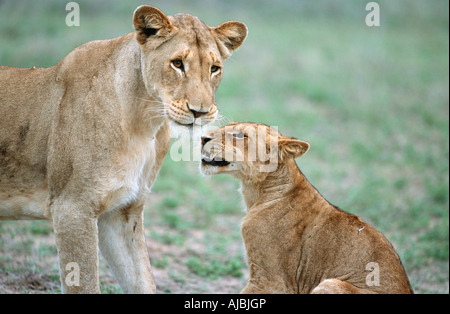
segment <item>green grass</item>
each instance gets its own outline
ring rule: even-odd
[[[369,28],[364,24],[366,0],[264,1],[186,1],[151,1],[168,14],[186,12],[197,16],[212,26],[230,19],[244,20],[249,29],[249,36],[244,44],[226,64],[224,77],[216,96],[220,111],[228,120],[261,122],[278,127],[280,132],[310,142],[311,148],[307,155],[298,160],[299,166],[308,178],[329,201],[371,222],[392,241],[404,264],[416,293],[449,293],[449,36],[448,0],[422,0],[377,1],[381,9],[381,27]],[[199,175],[197,162],[176,162],[167,156],[147,207],[145,224],[150,241],[182,252],[152,257],[155,267],[167,274],[167,282],[160,283],[162,292],[184,291],[206,292],[221,278],[237,277],[244,278],[246,266],[243,262],[239,225],[244,214],[236,180],[226,176],[206,178]],[[131,14],[141,1],[78,1],[81,8],[81,27],[75,28],[65,27],[64,2],[54,0],[23,2],[4,0],[0,2],[0,64],[21,67],[53,65],[75,47],[90,40],[116,37],[132,31]],[[16,256],[32,255],[37,237],[51,237],[51,225],[39,222],[0,222],[0,267],[19,274],[22,270],[15,261]],[[38,245],[37,253],[44,261],[53,251],[48,247]],[[120,291],[110,282],[104,291],[114,293]],[[191,281],[203,282],[193,288]],[[39,269],[43,272],[46,267],[43,263]]]
[[[197,257],[189,257],[186,264],[193,273],[201,277],[209,279],[216,279],[222,276],[230,275],[236,277],[242,277],[243,275],[242,270],[245,266],[243,262],[242,257],[237,256],[229,259],[225,262],[218,259],[208,259],[205,261]]]

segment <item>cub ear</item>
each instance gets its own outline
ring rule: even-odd
[[[286,137],[281,137],[278,141],[278,150],[279,158],[282,160],[289,158],[298,158],[305,154],[308,150],[310,146],[309,143],[294,138]]]
[[[235,21],[228,21],[214,28],[213,27],[213,32],[216,36],[219,49],[221,54],[224,59],[230,57],[233,51],[240,47],[246,38],[248,33],[247,26],[243,23]]]
[[[137,8],[134,13],[133,18],[133,25],[137,32],[136,37],[137,41],[142,45],[144,45],[149,37],[157,35],[162,36],[167,35],[174,27],[167,16],[161,11],[157,8],[145,5],[142,5]]]

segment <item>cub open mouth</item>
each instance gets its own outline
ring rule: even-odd
[[[226,166],[230,164],[230,162],[228,162],[219,158],[216,158],[210,159],[206,157],[205,156],[202,160],[202,163],[212,166],[217,167],[222,167]]]

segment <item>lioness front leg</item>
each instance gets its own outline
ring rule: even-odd
[[[98,224],[99,230],[99,243],[102,254],[108,262],[115,276],[125,293],[155,293],[156,290],[145,240],[143,221],[143,203],[135,203],[123,209],[103,213],[99,218]]]
[[[98,264],[98,252],[97,219],[87,213],[88,205],[80,203],[74,203],[62,200],[56,200],[50,208],[55,232],[56,243],[58,250],[62,288],[64,293],[75,294],[83,294],[100,293],[99,285]]]

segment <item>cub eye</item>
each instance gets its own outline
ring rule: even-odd
[[[240,132],[232,135],[236,138],[242,139],[247,138],[247,135],[242,132]]]
[[[184,70],[184,66],[182,61],[183,60],[177,59],[172,61],[172,65],[176,68],[183,70]]]
[[[214,64],[211,68],[211,73],[215,73],[219,71],[220,69],[220,67],[218,66],[214,66]]]

